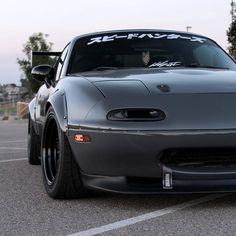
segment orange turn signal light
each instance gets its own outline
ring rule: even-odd
[[[91,142],[91,137],[89,135],[83,134],[77,134],[74,136],[74,140],[77,142],[83,143],[84,142]]]

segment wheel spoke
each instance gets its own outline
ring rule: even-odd
[[[57,167],[58,157],[58,152],[57,148],[54,148],[53,157],[54,163],[55,171],[57,171]]]
[[[49,179],[52,183],[54,181],[55,177],[53,171],[53,161],[51,149],[49,149],[50,151],[49,150],[49,155],[47,156],[48,164],[48,168],[49,174],[48,172],[49,176],[47,176],[51,179]]]

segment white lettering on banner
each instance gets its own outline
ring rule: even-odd
[[[151,39],[160,39],[165,38],[168,40],[176,40],[181,39],[188,40],[192,42],[204,43],[207,39],[199,37],[193,36],[185,36],[178,34],[165,34],[153,33],[155,34],[149,33],[130,33],[126,35],[116,35],[118,34],[112,35],[108,35],[92,38],[90,40],[87,44],[87,45],[91,45],[95,43],[99,43],[106,42],[114,41],[116,39],[126,39],[131,40],[135,38],[141,39],[147,37]]]
[[[118,36],[117,34],[116,38],[118,39],[127,38],[127,35],[120,35]]]
[[[104,36],[102,40],[102,42],[114,41],[114,40],[117,36],[118,35],[114,35],[110,36]]]
[[[90,42],[87,43],[87,45],[90,45],[94,43],[101,43],[102,41],[102,37],[95,37],[97,38],[92,38],[91,37]]]
[[[160,39],[168,36],[165,34],[161,35],[159,34],[155,34],[155,38],[154,36],[155,39]]]
[[[155,37],[151,34],[143,34],[141,35],[137,38],[142,38],[146,37],[146,36],[150,38],[154,38]]]
[[[199,37],[197,37],[193,36],[191,39],[192,42],[196,42],[205,43],[203,42],[207,40]]]
[[[135,33],[132,33],[128,34],[127,40],[128,38],[129,40],[133,38],[137,38],[139,34]]]

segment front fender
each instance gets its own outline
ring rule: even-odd
[[[36,97],[34,97],[28,105],[29,111],[29,116],[31,120],[35,122],[35,109]]]
[[[65,79],[60,80],[54,93],[50,95],[46,108],[47,111],[50,106],[52,106],[56,114],[61,130],[65,132],[67,131],[68,125],[73,126],[77,126],[82,125],[89,111],[100,101],[104,99],[104,97],[100,91],[93,85],[85,79],[81,77],[68,77]]]
[[[62,131],[65,132],[67,131],[68,121],[67,111],[66,98],[65,93],[63,89],[57,89],[50,97],[48,100],[48,102],[46,107],[47,111],[50,106],[53,108],[53,109],[55,113],[59,124]]]
[[[65,98],[64,102],[66,102],[66,105],[64,109],[66,108],[66,113],[64,113],[69,126],[79,126],[83,124],[84,124],[87,115],[92,108],[98,103],[105,98],[102,94],[93,84],[82,77],[67,77],[66,79],[62,79],[62,80],[59,85],[65,92]]]

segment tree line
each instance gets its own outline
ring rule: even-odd
[[[42,52],[50,52],[52,49],[53,44],[52,42],[48,42],[48,39],[49,35],[41,32],[38,33],[35,33],[31,35],[23,46],[22,52],[24,53],[25,57],[23,58],[17,58],[17,62],[22,72],[21,79],[20,81],[23,87],[26,87],[29,92],[30,97],[31,96],[37,92],[41,84],[37,81],[32,78],[31,71],[34,66],[42,64],[47,64],[54,65],[55,63],[55,58],[54,58],[47,56],[39,56],[32,58],[32,53],[33,51]]]

